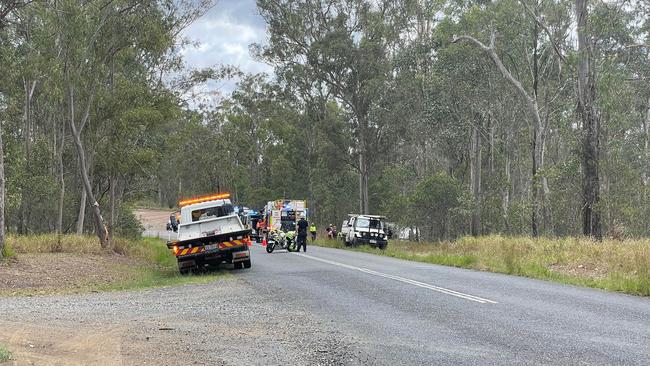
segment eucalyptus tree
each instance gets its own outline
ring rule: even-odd
[[[466,41],[478,48],[491,60],[504,79],[516,92],[523,101],[532,126],[531,149],[532,156],[531,185],[532,195],[531,230],[533,237],[540,234],[541,207],[548,209],[547,197],[549,192],[547,179],[544,175],[544,159],[549,118],[550,104],[563,89],[563,86],[553,82],[554,78],[563,77],[558,59],[565,57],[560,53],[556,53],[554,40],[549,42],[542,36],[544,32],[563,32],[570,26],[566,18],[558,18],[552,31],[547,28],[542,29],[536,19],[543,10],[555,11],[554,7],[546,10],[539,2],[529,6],[524,0],[520,0],[523,7],[533,15],[533,19],[527,16],[525,11],[516,11],[520,8],[518,3],[513,1],[502,1],[486,6],[484,11],[473,8],[468,11],[461,23],[470,23],[477,19],[483,22],[483,29],[479,28],[478,32],[488,35],[488,42],[482,41],[471,35],[466,34],[455,36],[452,42]],[[515,51],[521,56],[511,62],[503,61],[503,56]],[[518,17],[516,24],[523,24],[522,30],[515,27],[512,21],[513,17]],[[502,52],[497,48],[498,44],[508,50]],[[500,38],[505,38],[497,43],[497,26]],[[530,37],[530,43],[525,37]]]
[[[86,150],[83,141],[89,129],[101,132],[101,126],[109,124],[114,114],[109,117],[103,108],[114,94],[116,83],[122,75],[133,78],[138,72],[136,68],[127,69],[128,65],[138,65],[146,77],[174,43],[174,24],[157,1],[141,1],[127,0],[107,2],[93,1],[82,3],[71,0],[66,0],[42,5],[46,15],[45,22],[55,30],[60,48],[60,69],[69,126],[79,162],[79,172],[85,192],[91,204],[96,232],[103,247],[108,246],[108,234],[98,199],[90,181]],[[115,186],[115,173],[110,173],[109,178],[111,188]],[[146,78],[141,82],[148,83]]]
[[[2,117],[0,120],[0,260],[4,254],[5,226],[5,179],[4,156],[4,147],[2,137],[3,132],[2,123]],[[30,1],[18,0],[9,0],[1,2],[0,7],[0,53],[4,54],[2,48],[7,47],[9,42],[4,34],[6,25],[8,19],[16,9],[26,5]],[[7,107],[7,99],[2,88],[0,90],[0,117]],[[6,65],[4,57],[0,57],[0,69],[7,70],[10,68]]]
[[[379,106],[383,94],[392,77],[391,52],[398,42],[400,33],[404,28],[403,6],[400,2],[356,0],[339,1],[331,0],[316,1],[302,0],[258,0],[258,8],[269,26],[270,42],[259,55],[275,65],[279,75],[294,65],[302,65],[307,71],[304,75],[319,80],[328,91],[349,113],[349,122],[354,132],[355,144],[351,147],[357,160],[355,165],[359,178],[359,210],[366,213],[370,210],[369,189],[369,178],[379,160],[385,138],[383,134],[387,122],[373,118],[373,109]]]

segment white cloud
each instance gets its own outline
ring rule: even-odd
[[[188,68],[203,68],[218,65],[233,65],[248,73],[265,73],[270,74],[274,71],[271,66],[257,61],[252,58],[249,51],[249,45],[253,43],[265,44],[267,40],[266,25],[257,10],[255,0],[219,0],[216,6],[190,26],[183,32],[182,36],[190,40],[193,44],[187,45],[181,52]],[[202,98],[196,98],[189,104],[196,106],[200,103],[206,104],[206,97],[212,101],[207,104],[216,104],[221,95],[228,95],[235,87],[236,81],[227,81],[220,83],[210,83],[199,88],[195,92],[202,94]]]

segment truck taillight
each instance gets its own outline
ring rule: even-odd
[[[178,246],[176,245],[174,245],[172,249],[173,249],[174,254],[177,254],[179,250]]]

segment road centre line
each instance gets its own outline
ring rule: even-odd
[[[491,300],[468,294],[437,286],[402,277],[379,272],[364,268],[345,264],[320,258],[309,255],[297,253],[293,253],[302,257],[341,267],[362,272],[368,274],[386,278],[405,283],[456,297],[484,304],[486,303],[493,304],[498,304],[498,302]]]

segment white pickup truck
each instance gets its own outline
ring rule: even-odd
[[[384,222],[386,217],[374,215],[364,215],[350,214],[347,222],[344,222],[344,226],[340,231],[345,232],[343,239],[346,246],[351,246],[368,245],[382,249],[384,249],[388,246],[389,233]]]
[[[178,241],[172,241],[167,244],[177,258],[179,270],[182,274],[199,270],[208,265],[218,265],[222,263],[232,263],[236,269],[251,268],[251,263],[249,246],[251,230],[244,227],[229,198],[229,194],[220,194],[191,199],[180,202],[181,210],[181,222],[178,228]]]

